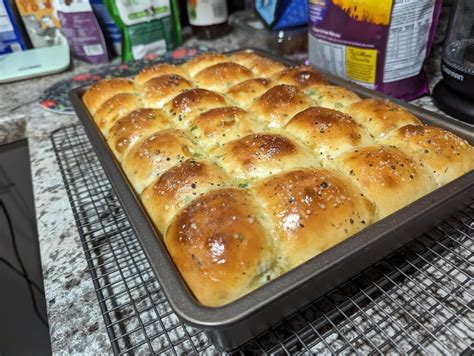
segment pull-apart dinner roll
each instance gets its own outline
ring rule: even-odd
[[[233,177],[244,182],[247,180],[255,178],[263,178],[289,169],[303,167],[320,167],[319,163],[307,149],[299,145],[290,139],[282,135],[267,133],[261,133],[257,134],[252,134],[235,141],[231,141],[215,152],[218,163]]]
[[[432,191],[436,188],[436,183],[426,169],[407,155],[395,147],[382,145],[374,145],[355,149],[339,156],[333,162],[335,167],[341,172],[349,176],[352,180],[377,207],[380,219],[402,208]]]
[[[429,126],[425,126],[407,125],[391,132],[382,142],[396,146],[412,156],[417,158],[420,163],[425,165],[432,173],[439,186],[443,185],[474,169],[474,147],[470,146],[469,143],[452,133],[437,127]]]
[[[252,133],[252,129],[256,128],[257,124],[248,112],[235,106],[228,106],[212,109],[207,111],[198,116],[193,122],[190,128],[191,135],[199,144],[207,150],[213,150],[232,140],[238,139]]]
[[[353,104],[361,100],[359,96],[352,91],[350,89],[333,85],[313,84],[308,86],[304,89],[304,93],[310,97],[315,103],[315,104],[319,106],[336,110],[346,113],[348,112],[348,108]]]
[[[386,100],[372,99],[364,99],[353,104],[347,109],[347,113],[357,122],[368,130],[371,135],[376,139],[383,137],[391,131],[407,124],[421,125],[421,122],[412,114],[405,109],[397,105]]]
[[[239,105],[245,108],[249,107],[255,100],[259,96],[263,94],[274,85],[270,79],[266,78],[258,78],[254,79],[251,79],[235,85],[230,88],[227,92],[227,96],[234,102]]]
[[[361,145],[368,145],[374,143],[373,140],[365,129],[361,127],[347,115],[335,110],[319,107],[311,107],[295,115],[285,127],[287,131],[300,139],[304,144],[312,149],[321,159],[324,165],[325,160],[331,160],[343,152]]]
[[[373,204],[360,195],[360,191],[347,179],[339,176],[335,173],[327,170],[317,169],[304,169],[284,173],[267,178],[254,186],[258,198],[262,202],[276,229],[278,251],[281,257],[279,262],[284,270],[291,269],[335,245],[366,227],[376,220],[375,210]]]
[[[315,70],[311,67],[306,65],[301,65],[301,66],[289,68],[282,71],[274,75],[273,78],[274,81],[279,84],[283,84],[292,85],[302,89],[315,84],[326,84],[327,82],[323,74]]]
[[[89,89],[85,93],[82,98],[83,101],[86,106],[91,114],[94,115],[101,105],[106,101],[116,95],[122,93],[131,93],[135,92],[135,86],[134,82],[128,79],[122,78],[113,78],[111,79],[105,79],[100,81],[96,83]]]
[[[264,57],[261,57],[256,59],[247,67],[254,72],[256,76],[263,77],[270,77],[279,72],[287,68],[284,64]]]
[[[187,204],[193,200],[212,190],[218,189],[229,184],[230,180],[226,174],[218,167],[214,164],[204,161],[197,161],[193,159],[189,159],[165,172],[152,184],[147,187],[143,192],[141,196],[141,200],[153,222],[159,231],[165,231],[173,217]]]
[[[121,93],[114,96],[103,103],[95,114],[94,116],[94,120],[104,136],[107,137],[110,129],[115,123],[118,120],[134,110],[141,108],[143,104],[141,96],[134,94]]]
[[[143,100],[145,107],[156,108],[161,108],[170,100],[181,93],[194,87],[189,81],[178,75],[174,74],[167,74],[169,75],[164,75],[153,78],[143,84]]]
[[[251,69],[252,65],[252,63],[258,60],[262,60],[264,58],[263,57],[251,51],[237,51],[239,52],[235,52],[228,55],[228,59],[233,62],[237,63]]]
[[[172,116],[174,121],[177,125],[185,128],[189,126],[193,119],[202,113],[211,109],[227,105],[223,96],[215,92],[204,89],[195,88],[184,92],[178,95],[167,104],[164,106],[164,110],[168,112]]]
[[[143,190],[146,187],[162,173],[174,166],[188,159],[201,154],[192,142],[182,131],[174,129],[167,129],[158,132],[138,142],[132,147],[123,160],[123,168],[134,189],[140,194]]]
[[[194,77],[198,73],[206,68],[216,64],[226,62],[230,60],[224,55],[219,53],[206,53],[189,60],[187,63],[183,64],[183,68],[188,72],[191,77]]]
[[[231,62],[227,62],[225,63],[219,63],[206,68],[198,73],[194,78],[195,81],[198,86],[208,88],[206,89],[222,92],[227,90],[233,85],[246,80],[250,79],[254,76],[251,71],[245,67],[239,64]]]
[[[144,108],[133,111],[124,117],[118,120],[110,130],[107,141],[109,146],[114,153],[119,162],[121,161],[131,147],[138,141],[143,138],[150,136],[152,133],[166,129],[171,127],[171,122],[168,116],[163,111],[155,109],[142,109]]]
[[[140,84],[143,84],[153,78],[158,77],[164,75],[178,75],[188,80],[189,76],[183,66],[179,65],[175,65],[167,63],[162,63],[144,69],[135,77],[135,81]]]
[[[249,110],[253,112],[271,128],[282,127],[297,113],[313,105],[311,100],[294,86],[284,85],[277,85],[266,92],[258,98]]]
[[[193,201],[180,212],[172,222],[166,233],[165,243],[174,262],[190,289],[201,303],[210,306],[219,306],[228,303],[249,292],[267,279],[267,274],[274,264],[275,256],[271,238],[262,221],[261,212],[251,195],[247,190],[233,188],[228,188],[220,190],[213,191]]]

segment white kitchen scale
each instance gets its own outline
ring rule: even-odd
[[[68,45],[58,45],[56,46],[46,47],[10,53],[0,56],[0,84],[21,80],[57,73],[65,70],[69,67],[70,61],[70,53]]]

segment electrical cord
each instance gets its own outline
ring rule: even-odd
[[[34,309],[36,314],[41,322],[48,328],[48,324],[39,311],[34,293],[32,285],[41,290],[29,277],[25,267],[19,253],[18,248],[16,241],[16,237],[14,233],[13,226],[11,218],[3,201],[0,198],[0,206],[2,209],[6,218],[8,227],[10,232],[11,241],[12,243],[15,256],[20,266],[21,271],[17,270],[12,264],[2,258],[1,260],[6,263],[6,265],[13,269],[22,276],[26,280],[28,288],[33,304]],[[43,291],[40,293],[44,295]]]

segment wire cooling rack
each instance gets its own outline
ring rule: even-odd
[[[346,283],[310,304],[282,322],[230,354],[354,353],[358,354],[405,353],[442,354],[463,353],[472,354],[474,348],[473,305],[474,284],[473,277],[474,203],[447,220],[431,232],[423,235]],[[209,342],[204,332],[180,322],[171,309],[125,214],[81,126],[77,125],[55,131],[51,137],[71,205],[106,328],[114,353],[197,354],[220,354],[219,350]]]

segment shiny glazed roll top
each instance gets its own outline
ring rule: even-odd
[[[165,172],[152,184],[147,187],[141,195],[141,199],[147,211],[153,222],[159,231],[165,231],[173,217],[187,204],[193,200],[212,190],[218,189],[230,184],[231,179],[217,166],[209,162],[189,159],[182,163],[173,167]]]
[[[270,89],[258,98],[249,110],[251,111],[262,120],[271,128],[278,128],[282,127],[297,113],[313,105],[311,100],[294,86],[284,85],[279,85]]]
[[[167,115],[163,111],[155,109],[139,109],[134,111],[133,111],[124,117],[118,120],[110,130],[107,141],[109,146],[114,153],[117,159],[121,162],[123,158],[131,147],[139,140],[145,138],[155,132],[163,130],[171,127],[171,122]]]
[[[199,72],[194,78],[195,81],[198,86],[208,88],[206,89],[222,92],[227,90],[233,85],[252,78],[254,77],[251,71],[245,67],[236,63],[227,62],[213,65]]]
[[[211,151],[218,148],[227,142],[241,138],[252,133],[252,129],[256,129],[258,125],[248,112],[235,106],[228,106],[212,109],[201,114],[194,120],[190,128],[191,136],[202,146],[207,150]]]
[[[361,100],[359,96],[349,89],[342,87],[331,85],[314,84],[307,86],[304,90],[305,94],[309,96],[315,103],[315,104],[319,106],[336,110],[347,113],[350,106],[355,103]]]
[[[183,66],[179,65],[175,65],[167,63],[161,63],[144,69],[135,77],[135,81],[140,84],[143,84],[148,81],[156,77],[164,75],[178,75],[188,80],[189,76]]]
[[[275,262],[275,256],[272,241],[261,217],[261,212],[248,190],[232,188],[218,190],[213,191],[193,201],[180,212],[172,222],[166,233],[165,243],[173,260],[188,286],[200,303],[209,306],[219,306],[228,303],[249,292],[257,287],[271,275],[270,270]]]
[[[195,117],[208,110],[226,105],[226,102],[223,96],[215,92],[204,89],[196,88],[184,92],[178,95],[163,107],[168,113],[173,117],[175,124],[181,127],[187,128]]]
[[[314,84],[327,84],[325,77],[319,72],[315,70],[311,67],[306,65],[301,65],[301,66],[289,68],[282,71],[274,75],[273,78],[274,81],[279,84],[283,84],[292,85],[298,87],[299,89],[303,89]]]
[[[278,253],[282,256],[279,262],[284,270],[288,270],[321,253],[371,224],[376,220],[375,209],[371,202],[361,196],[360,191],[348,180],[331,171],[319,169],[304,169],[284,173],[270,177],[256,184],[255,189],[258,198],[262,202],[276,229]]]
[[[227,92],[227,96],[234,102],[239,105],[245,108],[249,107],[256,99],[258,97],[263,94],[274,85],[270,79],[266,78],[257,78],[244,81],[231,87]]]
[[[357,146],[375,143],[366,130],[360,126],[348,116],[338,111],[321,107],[311,107],[299,113],[292,118],[285,128],[288,132],[299,138],[304,144],[311,148],[316,155],[320,158],[324,165],[326,159],[331,160],[343,152],[351,149]]]
[[[307,149],[299,145],[292,140],[282,135],[267,133],[260,133],[258,134],[252,134],[235,141],[231,141],[215,152],[215,156],[219,165],[221,165],[230,175],[243,182],[256,178],[263,178],[273,174],[277,174],[283,170],[302,167],[320,167],[319,163]]]
[[[229,61],[228,57],[227,57],[222,54],[218,53],[207,53],[194,58],[183,65],[183,68],[189,73],[192,78],[198,73],[206,68],[216,64],[225,62]]]
[[[94,116],[94,120],[104,136],[107,137],[110,129],[115,123],[118,120],[134,110],[139,109],[142,105],[142,99],[140,95],[123,93],[114,96],[103,103],[95,114]]]
[[[158,132],[136,143],[131,149],[125,157],[123,161],[123,168],[133,187],[139,194],[161,174],[172,167],[183,162],[187,159],[201,154],[192,142],[182,131],[175,129],[167,129]]]
[[[143,102],[146,107],[155,108],[161,108],[170,100],[179,94],[185,91],[194,88],[192,84],[181,76],[174,74],[167,74],[169,75],[164,75],[153,78],[143,84]]]
[[[122,78],[114,78],[112,79],[105,79],[100,81],[96,83],[89,89],[85,93],[82,98],[83,101],[86,106],[91,114],[94,115],[101,105],[106,101],[116,95],[122,93],[131,93],[135,92],[135,86],[134,82],[128,79]]]
[[[380,219],[406,206],[412,202],[434,190],[436,186],[435,181],[426,169],[394,146],[373,145],[355,149],[339,156],[333,162],[335,167],[348,176],[377,207]]]
[[[391,132],[383,141],[383,143],[390,144],[398,147],[402,150],[416,158],[420,163],[425,165],[432,173],[439,186],[443,185],[474,169],[474,148],[466,141],[457,136],[452,133],[437,127],[429,126],[407,125]]]
[[[409,124],[418,125],[422,124],[415,116],[400,106],[386,100],[372,99],[364,99],[353,104],[347,109],[347,113],[357,122],[368,130],[371,135],[376,139],[383,137],[391,131],[398,128]]]

